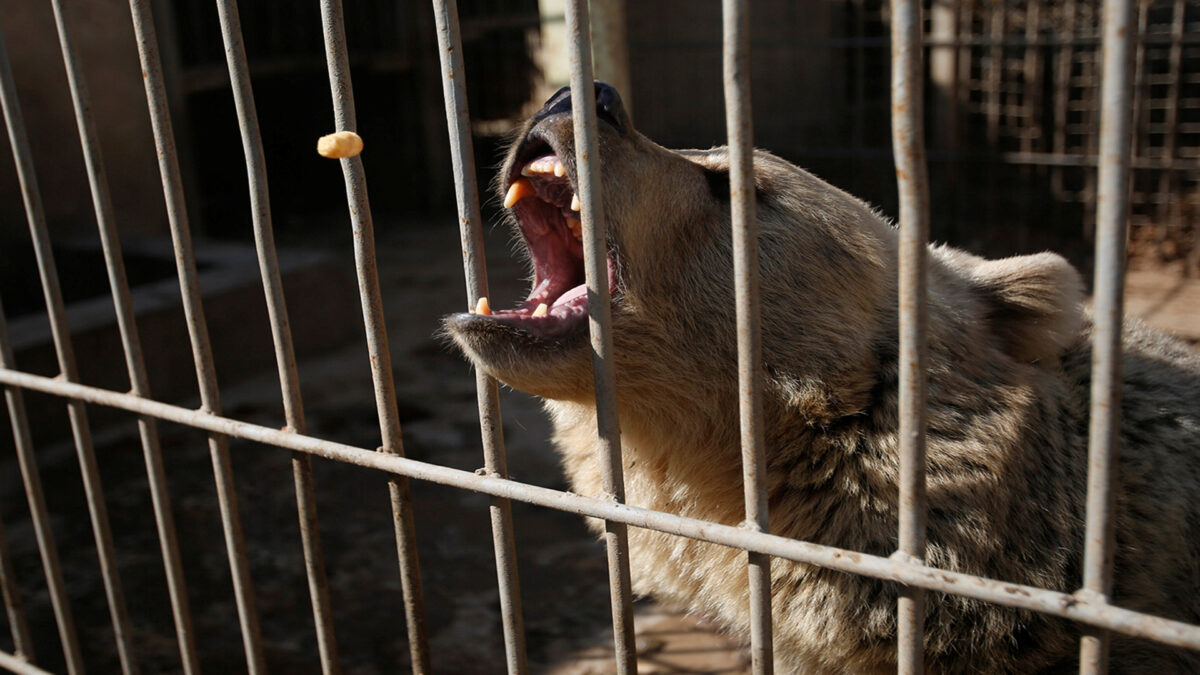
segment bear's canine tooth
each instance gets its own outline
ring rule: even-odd
[[[504,200],[504,208],[510,208],[525,197],[534,193],[535,191],[531,182],[527,179],[523,178],[519,178],[510,185]]]
[[[560,178],[566,175],[565,168],[560,161],[556,161],[554,165],[553,172],[555,176]]]
[[[488,300],[486,296],[481,296],[478,300],[475,308],[469,312],[473,314],[488,315],[492,314]]]
[[[577,240],[582,240],[582,224],[580,220],[567,217],[565,220],[569,228]]]
[[[538,318],[547,316],[549,309],[547,303],[540,303],[531,314],[532,317]]]
[[[577,192],[576,194],[573,194],[572,200],[570,205],[570,209],[577,212],[581,210],[581,203],[579,199]]]

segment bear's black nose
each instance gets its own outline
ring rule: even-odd
[[[608,123],[623,135],[626,131],[628,120],[619,94],[616,89],[607,83],[596,81],[594,85],[598,119]],[[567,85],[559,90],[547,100],[542,109],[535,116],[535,120],[540,120],[553,115],[563,113],[570,114],[572,110],[571,91]]]

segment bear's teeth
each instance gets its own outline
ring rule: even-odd
[[[531,314],[532,317],[539,318],[547,316],[549,308],[546,303],[540,303]]]
[[[478,300],[475,308],[470,311],[474,314],[487,315],[492,315],[487,297],[481,296]]]
[[[573,194],[572,200],[570,206],[571,210],[577,212],[581,210],[581,203],[579,199],[578,194]]]
[[[531,182],[527,179],[523,178],[519,178],[510,185],[504,200],[504,208],[510,208],[525,197],[534,194],[535,190]]]
[[[565,169],[557,158],[553,156],[546,156],[535,159],[523,167],[521,171],[522,175],[529,176],[536,174],[552,174],[557,177],[561,177],[565,175]]]
[[[572,218],[565,218],[567,224],[572,233],[577,240],[582,240],[582,225],[580,220]]]

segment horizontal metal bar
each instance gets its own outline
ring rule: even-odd
[[[0,651],[0,667],[22,675],[51,675],[49,672],[37,667],[14,655],[6,652]]]
[[[1200,626],[1129,610],[1086,597],[1027,586],[757,532],[751,530],[618,503],[599,497],[589,497],[451,468],[270,428],[120,393],[0,367],[0,384],[76,399],[255,442],[303,452],[333,460],[454,487],[745,550],[848,573],[877,578],[1015,608],[1029,610],[1193,650],[1200,650]]]

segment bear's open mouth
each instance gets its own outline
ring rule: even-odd
[[[528,138],[509,177],[504,206],[511,209],[520,227],[533,267],[532,289],[526,299],[515,309],[493,310],[485,306],[474,308],[476,314],[488,314],[500,321],[525,328],[536,334],[551,337],[562,336],[582,326],[588,314],[588,297],[585,278],[580,201],[568,168],[549,144],[541,139]],[[611,254],[607,259],[609,290],[613,292],[617,283]]]

